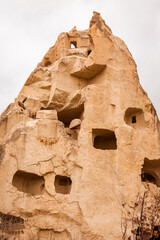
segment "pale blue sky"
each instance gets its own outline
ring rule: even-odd
[[[0,0],[0,87],[0,113],[5,109],[10,102],[14,101],[27,78],[47,51],[55,42],[58,36],[62,32],[67,32],[75,26],[80,30],[87,29],[92,15],[92,11],[96,11],[100,12],[107,25],[112,29],[113,34],[125,41],[137,64],[141,85],[148,94],[154,105],[160,118],[160,102],[159,98],[160,84],[159,78],[160,74],[160,63],[159,59],[160,53],[160,0],[57,0],[6,0],[4,1]]]

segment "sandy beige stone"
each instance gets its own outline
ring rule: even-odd
[[[36,116],[37,119],[50,119],[57,120],[58,119],[57,116],[57,111],[55,110],[39,110],[41,111],[37,111]]]
[[[75,128],[80,127],[81,123],[81,120],[79,119],[73,119],[70,124],[69,127],[70,129],[74,129]]]
[[[153,105],[145,92],[140,85],[136,65],[124,41],[114,36],[98,12],[94,12],[89,29],[79,32],[75,27],[69,32],[60,34],[54,46],[50,48],[42,60],[27,80],[15,101],[2,114],[0,118],[0,239],[49,240],[122,240],[135,239],[138,227],[142,229],[144,240],[149,239],[153,226],[160,224],[160,123]]]

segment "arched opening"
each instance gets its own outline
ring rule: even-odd
[[[67,194],[69,194],[71,190],[71,186],[72,182],[70,178],[65,176],[57,175],[55,178],[55,183],[54,181],[55,189],[56,193]]]
[[[145,125],[144,114],[142,109],[136,108],[128,108],[125,113],[124,120],[125,121],[127,125],[132,126],[134,128],[140,129],[144,127]]]
[[[143,173],[142,172],[141,177],[142,182],[149,182],[155,184],[156,184],[156,180],[154,176],[153,176],[149,173]]]
[[[18,170],[14,175],[12,181],[12,185],[18,189],[16,190],[26,193],[31,193],[29,194],[39,195],[43,194],[45,187],[45,181],[43,176],[39,176],[39,175],[22,171]]]
[[[157,187],[160,187],[160,162],[159,158],[158,160],[150,160],[146,158],[144,160],[143,168],[142,166],[141,178],[142,182],[144,182],[151,183],[157,185]]]

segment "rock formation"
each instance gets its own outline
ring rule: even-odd
[[[149,98],[140,85],[135,62],[123,41],[113,35],[110,29],[98,13],[94,12],[89,29],[84,31],[78,31],[75,27],[69,32],[60,34],[54,46],[50,48],[42,60],[28,78],[17,98],[8,107],[2,114],[0,120],[0,239],[43,240],[107,240],[134,239],[139,230],[144,239],[148,239],[153,226],[159,225],[159,214],[160,206],[159,202],[160,172],[160,145],[159,122],[156,112]]]

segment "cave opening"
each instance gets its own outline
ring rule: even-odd
[[[77,42],[75,41],[71,41],[70,45],[72,49],[73,48],[77,48]]]
[[[55,189],[56,193],[65,194],[69,194],[71,190],[72,180],[71,181],[70,177],[58,175],[56,175],[55,178],[55,183],[54,181]]]
[[[16,190],[26,193],[28,193],[36,195],[42,195],[44,191],[45,187],[45,181],[43,176],[40,176],[36,174],[23,171],[18,170],[14,175],[12,181],[12,185],[18,189]]]
[[[116,136],[114,132],[114,131],[109,130],[105,129],[92,129],[92,133],[93,143],[94,148],[104,150],[116,150],[117,148],[117,141]]]

